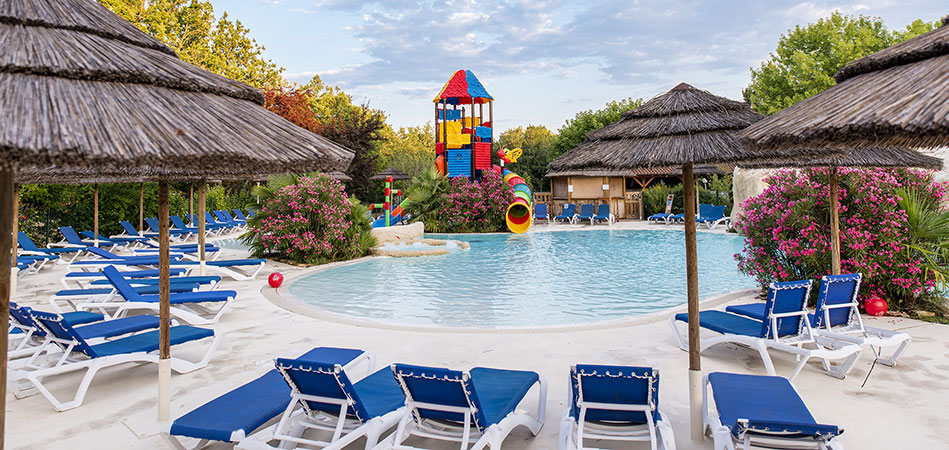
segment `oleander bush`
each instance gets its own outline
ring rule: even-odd
[[[489,171],[483,174],[480,182],[461,177],[446,179],[435,173],[424,173],[415,179],[408,191],[410,202],[406,210],[413,216],[411,221],[423,221],[428,232],[449,233],[473,233],[496,232],[507,230],[505,217],[507,208],[514,199],[513,190],[495,172]]]
[[[936,239],[918,239],[914,236],[925,234],[917,221],[908,221],[906,196],[909,191],[922,209],[938,210],[947,198],[944,184],[934,182],[929,171],[875,168],[861,169],[840,168],[839,192],[841,263],[843,273],[863,273],[862,297],[877,295],[887,300],[891,309],[913,309],[922,300],[931,305],[943,305],[942,295],[945,291],[945,260],[938,257],[938,250],[946,242]],[[755,277],[764,289],[772,281],[813,279],[816,287],[820,277],[830,272],[829,192],[827,168],[801,170],[778,170],[764,180],[770,185],[763,193],[744,202],[744,215],[738,226],[746,238],[743,252],[735,255],[741,271]],[[943,236],[949,236],[949,230],[943,229]],[[937,255],[929,260],[925,255]],[[949,225],[948,219],[941,226]]]
[[[363,256],[375,245],[367,208],[356,200],[349,198],[340,182],[326,175],[316,174],[292,179],[292,183],[273,190],[268,198],[262,200],[258,215],[249,221],[249,230],[242,238],[256,257],[267,255],[296,263],[317,264],[347,260]]]

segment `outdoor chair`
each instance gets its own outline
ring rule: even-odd
[[[47,263],[60,260],[59,255],[47,254],[26,254],[22,255],[18,255],[16,261],[16,266],[19,270],[18,274],[33,274],[39,272]]]
[[[587,220],[591,221],[592,226],[592,221],[595,214],[595,206],[592,204],[581,204],[579,214],[575,218],[574,223],[579,223]]]
[[[39,392],[60,412],[80,406],[95,375],[99,370],[126,363],[158,363],[159,330],[141,332],[99,343],[89,342],[59,315],[34,311],[32,315],[48,335],[42,349],[24,365],[9,370],[9,377],[15,388],[14,393],[19,399]],[[169,331],[171,346],[210,338],[214,338],[201,360],[194,361],[171,357],[171,368],[179,373],[186,373],[205,367],[221,339],[213,330],[186,326],[172,326]],[[80,370],[86,371],[73,398],[67,401],[61,401],[51,393],[45,384],[49,378]],[[56,357],[55,348],[62,352],[62,356]]]
[[[49,244],[50,247],[69,247],[90,248],[94,247],[94,240],[85,240],[70,226],[61,226],[59,230],[64,239],[58,242]],[[99,247],[109,247],[109,250],[114,250],[121,247],[125,247],[128,243],[116,241],[106,240],[97,242]]]
[[[17,236],[17,243],[22,250],[18,254],[25,255],[58,255],[61,257],[60,261],[72,262],[84,253],[86,249],[81,247],[68,247],[51,249],[38,247],[24,231],[18,231]],[[65,254],[73,254],[69,260],[62,258]]]
[[[820,358],[828,375],[843,379],[853,367],[861,352],[860,346],[854,344],[819,336],[812,329],[808,319],[806,307],[811,285],[811,280],[789,282],[774,282],[770,284],[765,309],[767,320],[757,320],[721,311],[709,310],[700,312],[699,319],[700,327],[718,335],[701,337],[701,351],[718,344],[728,343],[741,345],[757,350],[769,375],[776,374],[768,349],[772,349],[795,355],[799,361],[789,378],[793,379],[811,358]],[[681,349],[688,352],[687,336],[676,327],[678,322],[688,323],[688,313],[681,313],[670,316],[670,326]],[[839,365],[833,366],[831,360],[843,360]],[[817,348],[804,348],[811,345]]]
[[[205,226],[206,232],[210,234],[217,235],[221,234],[229,229],[227,225],[220,224],[213,220],[208,221],[206,215]],[[188,215],[190,225],[193,227],[198,227],[198,219],[196,214],[194,215]]]
[[[105,279],[105,275],[100,271],[80,271],[76,272],[69,272],[61,278],[61,283],[65,289],[79,288],[83,288],[93,281],[100,279]],[[118,271],[123,277],[131,279],[138,278],[152,278],[161,276],[159,270],[155,269],[150,269],[146,270]],[[176,277],[184,275],[188,269],[178,268],[172,268],[170,271],[170,277]]]
[[[177,215],[170,215],[169,219],[175,230],[183,230],[188,232],[194,234],[198,233],[198,226],[189,226]]]
[[[504,439],[518,426],[527,427],[535,437],[543,425],[546,406],[546,381],[538,373],[530,371],[507,370],[477,367],[468,371],[464,371],[400,364],[393,364],[391,368],[405,395],[408,412],[402,419],[397,430],[384,441],[396,450],[414,449],[402,443],[413,435],[461,443],[460,449],[468,449],[470,441],[474,440],[471,450],[479,450],[485,448],[500,449]],[[538,402],[535,416],[514,411],[536,384],[538,388]]]
[[[225,221],[239,224],[239,226],[243,228],[246,224],[246,220],[242,219],[238,219],[234,218],[228,210],[216,210],[215,213],[216,215],[220,214],[220,215]]]
[[[205,262],[205,270],[225,276],[237,281],[247,281],[255,279],[266,264],[266,259],[238,259],[234,260],[209,260]],[[185,267],[191,269],[196,268],[201,264],[197,261],[178,260],[171,263],[172,267]]]
[[[193,233],[187,229],[177,229],[173,227],[169,227],[168,234],[169,232],[169,239],[182,241],[188,239]],[[158,236],[160,232],[160,223],[156,217],[145,218],[145,222],[151,232]]]
[[[341,449],[365,436],[365,449],[370,450],[376,446],[383,433],[397,425],[406,414],[405,399],[402,390],[387,366],[358,380],[351,378],[342,364],[305,358],[293,359],[276,359],[276,368],[290,386],[292,401],[286,406],[278,424],[249,437],[239,444],[238,448],[248,450],[302,446]],[[308,430],[318,430],[324,434],[331,433],[331,438],[324,440],[306,434]]]
[[[726,209],[726,205],[720,205],[700,204],[698,217],[696,219],[696,224],[703,223],[710,229],[714,229],[718,225],[722,223],[726,223],[726,227],[730,225],[730,218],[724,215]]]
[[[535,221],[545,219],[549,225],[550,219],[548,212],[548,204],[539,203],[534,205],[534,213],[533,220]]]
[[[562,212],[560,215],[554,217],[554,221],[565,221],[569,223],[573,223],[576,215],[576,204],[564,204]]]
[[[248,217],[244,215],[243,211],[240,209],[233,209],[232,211],[234,215],[233,217],[237,220],[242,221],[246,223]]]
[[[10,302],[8,341],[8,358],[12,359],[30,356],[38,350],[42,344],[46,334],[30,314],[32,308],[19,306],[16,302]],[[105,320],[103,315],[84,311],[76,311],[63,314],[64,320],[74,326]]]
[[[86,239],[94,240],[98,236],[98,240],[101,242],[113,242],[121,244],[121,246],[130,247],[134,245],[143,245],[148,239],[144,237],[112,237],[108,238],[102,235],[96,235],[91,231],[84,231],[79,233]]]
[[[199,449],[214,441],[238,443],[269,421],[279,416],[291,403],[291,389],[284,377],[277,369],[271,369],[259,377],[204,404],[168,424],[162,435],[173,448],[182,450],[188,448]],[[332,364],[339,364],[347,371],[365,360],[371,367],[374,363],[372,355],[361,350],[326,347],[316,347],[298,358],[307,361],[320,361]],[[198,439],[194,446],[185,446],[185,439]]]
[[[154,268],[158,266],[159,262],[159,255],[129,256],[122,256],[100,248],[94,247],[89,247],[87,251],[90,255],[96,257],[70,263],[70,270],[94,270],[99,271],[108,266],[128,266]],[[181,254],[170,253],[169,258],[173,262],[182,258]]]
[[[704,427],[712,435],[715,450],[749,450],[753,448],[843,450],[843,445],[836,439],[844,430],[834,425],[821,424],[816,421],[791,383],[783,377],[711,372],[703,378],[703,409]],[[709,400],[709,389],[711,389],[714,406]]]
[[[583,445],[584,439],[593,439],[613,441],[649,441],[651,449],[675,450],[675,442],[672,428],[668,419],[659,409],[659,373],[657,369],[645,367],[588,365],[577,365],[570,369],[570,385],[567,408],[561,422],[558,448],[562,450],[595,450]]]
[[[224,220],[220,220],[215,218],[211,211],[206,211],[206,223],[216,224],[219,225],[223,225],[228,231],[232,231],[237,228],[241,224]]]
[[[610,204],[597,204],[596,214],[591,218],[591,225],[597,222],[605,222],[610,225],[615,221],[615,217],[610,211]]]
[[[822,277],[814,313],[808,316],[811,325],[817,334],[834,339],[869,347],[879,363],[889,366],[894,366],[911,342],[911,336],[906,333],[864,326],[858,307],[857,297],[862,277],[860,273],[852,274],[826,275]],[[729,306],[725,311],[760,320],[764,317],[765,305],[761,303]],[[896,347],[890,357],[882,358],[883,347]]]
[[[674,215],[671,213],[657,213],[647,217],[647,222],[659,223],[663,223],[667,225],[670,223],[670,218]]]
[[[48,302],[56,312],[63,312],[62,303],[68,304],[71,309],[77,311],[93,303],[100,302],[108,302],[118,295],[118,291],[109,284],[107,287],[90,287],[78,289],[65,289],[57,291],[49,297]],[[201,285],[194,282],[180,283],[175,280],[170,283],[170,293],[192,292],[197,291]],[[141,295],[158,295],[160,286],[156,283],[151,285],[139,285],[132,288]]]

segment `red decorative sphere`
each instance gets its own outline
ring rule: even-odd
[[[282,283],[284,278],[282,274],[278,272],[274,272],[269,275],[268,280],[269,285],[274,288],[278,288]]]
[[[873,297],[866,300],[864,305],[866,310],[869,315],[876,316],[884,316],[888,309],[888,306],[885,300],[881,298],[877,297]]]

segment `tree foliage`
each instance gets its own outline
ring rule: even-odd
[[[381,132],[383,139],[380,145],[379,166],[383,168],[394,167],[412,177],[416,176],[434,167],[434,151],[435,143],[433,126],[429,123],[419,126],[401,127],[397,130],[387,125]]]
[[[231,21],[226,13],[216,20],[212,4],[208,1],[192,0],[98,0],[104,6],[175,50],[182,60],[227,77],[261,88],[283,85],[282,68],[262,56],[264,47],[248,36],[250,30],[239,21]]]
[[[880,18],[863,16],[847,16],[835,11],[830,17],[819,20],[815,23],[796,27],[780,38],[777,48],[760,67],[751,69],[751,83],[743,92],[743,97],[757,111],[764,114],[772,114],[836,85],[833,77],[843,66],[850,62],[934,29],[935,23],[916,20],[903,30],[889,31]]]
[[[521,127],[514,128],[501,133],[497,140],[496,149],[507,149],[522,148],[522,155],[515,163],[507,168],[515,172],[525,180],[533,191],[550,191],[549,180],[546,176],[547,166],[552,159],[553,146],[557,136],[544,126],[540,125],[529,125],[525,128]]]
[[[625,98],[620,100],[608,102],[605,107],[595,111],[587,110],[579,112],[573,119],[569,119],[558,131],[558,135],[553,145],[551,156],[552,160],[580,144],[586,137],[587,133],[619,120],[622,114],[639,106],[643,103],[642,99]]]

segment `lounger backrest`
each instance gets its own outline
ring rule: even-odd
[[[134,236],[138,236],[139,232],[130,222],[123,220],[124,221],[120,221],[120,224],[128,235]]]
[[[722,218],[725,216],[725,212],[728,206],[724,205],[715,205],[712,210],[714,219],[718,219]]]
[[[831,327],[851,324],[855,314],[859,314],[855,307],[827,307],[835,305],[856,304],[862,277],[860,273],[852,274],[830,275],[822,277],[816,304],[815,327]],[[830,320],[829,326],[825,320],[825,308],[829,314]]]
[[[447,369],[401,364],[393,364],[391,368],[406,397],[409,402],[427,403],[436,405],[467,409],[470,413],[474,424],[483,431],[487,422],[479,402],[475,388],[470,382],[470,375],[466,372]],[[459,422],[464,422],[464,413],[432,410],[416,407],[411,411],[416,421],[423,419],[447,420]]]
[[[580,207],[580,215],[583,216],[592,216],[594,213],[594,205],[592,204],[581,204]]]
[[[206,219],[205,217],[206,222],[214,224],[219,223],[214,217],[210,211],[208,211],[204,214],[206,214]]]
[[[576,208],[575,204],[567,204],[563,206],[563,211],[562,215],[567,216],[572,216],[576,214]]]
[[[276,362],[276,367],[282,374],[294,393],[312,396],[325,397],[345,401],[350,407],[346,413],[356,416],[359,420],[364,422],[370,418],[351,381],[346,374],[341,365],[337,364],[300,359],[278,358]],[[320,411],[336,414],[340,412],[340,405],[308,400],[303,400],[302,405],[307,412]]]
[[[708,218],[712,217],[713,208],[712,210],[713,205],[709,204],[699,204],[698,213],[699,217],[704,218]]]
[[[762,322],[761,337],[768,338],[789,336],[801,334],[806,316],[806,307],[811,285],[811,280],[780,282],[772,282],[769,288],[765,309],[765,318]],[[772,314],[783,314],[786,313],[803,313],[798,315],[778,318],[776,334],[771,319]]]
[[[535,217],[539,217],[542,218],[547,216],[547,204],[535,204]]]
[[[57,338],[63,341],[75,343],[75,348],[92,358],[96,358],[96,354],[89,344],[75,331],[73,327],[66,322],[61,315],[52,313],[36,311],[31,311],[32,315],[46,332],[50,333]]]
[[[213,212],[216,219],[221,222],[230,222],[230,220],[226,218],[222,211],[218,210],[213,211]]]
[[[125,277],[113,266],[106,266],[102,271],[105,276],[113,286],[126,301],[140,301],[142,297],[131,285]]]
[[[146,224],[152,232],[157,233],[161,232],[160,231],[160,223],[159,223],[157,218],[151,217],[153,218],[146,218],[145,221]]]
[[[254,218],[257,214],[258,213],[254,210],[250,208],[247,208],[247,217]]]
[[[573,398],[570,415],[575,418],[579,418],[581,405],[585,402],[624,405],[639,405],[649,407],[654,421],[659,421],[658,405],[659,395],[659,374],[657,369],[646,367],[591,365],[578,365],[571,368],[571,394]],[[588,408],[584,420],[643,424],[648,422],[645,413],[640,411],[619,411]]]
[[[171,223],[177,228],[182,229],[188,228],[187,227],[187,226],[179,216],[175,215],[171,215],[170,218]]]
[[[88,252],[105,259],[122,259],[117,255],[109,251],[95,247],[89,247]]]
[[[233,222],[235,221],[233,216],[231,216],[230,212],[226,210],[219,210],[220,213],[223,218],[228,221]]]
[[[24,231],[18,231],[17,238],[17,242],[24,250],[31,251],[40,251],[40,250]]]
[[[64,226],[58,228],[68,243],[73,244],[82,245],[86,245],[76,231],[70,226]]]
[[[609,204],[600,204],[598,205],[597,206],[597,210],[596,215],[601,216],[609,216],[610,212],[610,208]]]
[[[234,217],[240,220],[244,220],[246,222],[247,218],[240,209],[233,209]]]
[[[20,307],[16,302],[10,302],[9,313],[11,318],[21,326],[25,328],[34,328],[35,330],[34,335],[45,336],[45,332],[40,328],[31,315],[31,309],[27,307]]]

